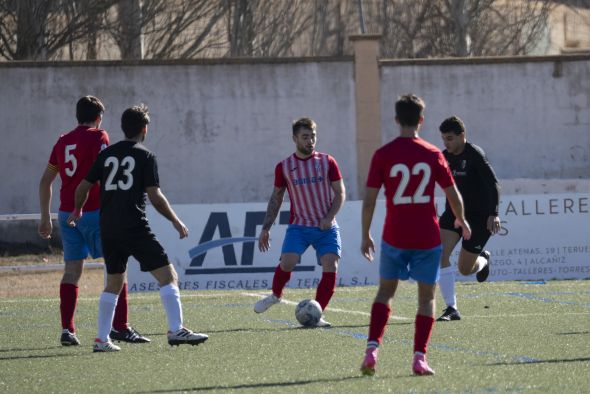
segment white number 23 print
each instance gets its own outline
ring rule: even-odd
[[[423,194],[429,182],[431,174],[431,167],[426,163],[422,162],[418,162],[410,170],[406,164],[396,164],[391,168],[390,175],[392,177],[396,177],[401,173],[401,179],[393,198],[393,205],[410,204],[414,204],[429,203],[432,198],[428,195]],[[416,176],[421,176],[420,182],[413,195],[414,196],[405,196],[404,193],[408,185],[410,178]]]
[[[105,160],[104,167],[112,167],[108,176],[105,183],[105,190],[110,191],[119,189],[124,190],[128,190],[132,187],[133,183],[133,178],[132,171],[135,166],[135,161],[133,157],[127,156],[122,159],[120,164],[118,158],[111,156]],[[121,166],[123,170],[123,174],[124,179],[119,180],[115,183],[113,182],[116,175],[118,171],[119,166]]]

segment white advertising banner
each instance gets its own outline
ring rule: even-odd
[[[151,226],[178,272],[180,288],[184,290],[215,289],[267,289],[271,287],[273,274],[279,259],[283,239],[289,220],[289,203],[284,203],[283,209],[271,231],[271,250],[265,253],[259,252],[256,241],[266,212],[267,203],[238,203],[234,204],[190,204],[174,205],[174,209],[190,230],[189,238],[180,240],[172,225],[149,205],[147,213]],[[501,232],[490,239],[486,247],[492,254],[490,281],[515,280],[590,279],[590,194],[556,194],[503,196],[500,206]],[[372,234],[376,244],[376,259],[370,264],[360,254],[360,239],[361,201],[347,201],[337,217],[342,239],[342,255],[337,282],[339,286],[373,285],[378,282],[379,249],[385,210],[385,201],[379,200],[372,225]],[[319,281],[322,270],[311,247],[303,256],[289,283],[288,287],[314,288]],[[150,274],[141,272],[137,262],[130,258],[128,273],[129,291],[153,291],[158,289],[157,283]],[[444,198],[436,198],[439,215],[444,207]],[[457,280],[473,280],[473,278],[457,275]],[[455,249],[455,260],[460,246]]]

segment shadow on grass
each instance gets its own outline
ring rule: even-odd
[[[584,331],[582,332],[570,332],[556,333],[556,335],[586,335],[590,334],[590,331]]]
[[[144,394],[155,393],[195,392],[204,391],[228,391],[230,392],[234,390],[245,389],[259,389],[276,387],[279,392],[281,387],[296,386],[303,386],[308,384],[323,383],[336,383],[351,380],[367,378],[359,374],[360,375],[350,376],[339,378],[321,379],[303,380],[268,383],[262,383],[242,384],[222,386],[220,385],[199,387],[183,388],[167,390],[163,389],[164,390],[143,391],[138,393]]]
[[[541,364],[563,363],[580,362],[586,362],[590,361],[590,357],[582,357],[584,358],[564,359],[559,359],[537,360],[518,361],[508,362],[502,362],[490,364],[485,364],[488,365],[496,366],[513,365]]]
[[[0,362],[3,361],[26,360],[24,359],[38,359],[51,358],[66,357],[79,356],[79,354],[75,353],[64,353],[60,354],[37,355],[16,356],[0,357]]]
[[[51,347],[35,348],[9,348],[1,349],[0,347],[0,353],[16,352],[31,351],[45,351],[53,349],[62,349],[65,347],[63,346],[49,346]]]

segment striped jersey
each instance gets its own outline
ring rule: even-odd
[[[334,196],[331,183],[340,180],[342,176],[337,163],[334,158],[327,154],[318,152],[314,152],[311,156],[305,159],[298,158],[295,153],[277,164],[275,171],[275,188],[287,188],[291,204],[289,224],[294,224],[311,227],[319,227],[320,222],[330,210]]]

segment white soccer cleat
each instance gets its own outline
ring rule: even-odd
[[[118,346],[113,344],[109,338],[106,342],[99,341],[101,340],[97,338],[96,337],[93,347],[93,352],[117,352],[121,350],[122,349]]]
[[[331,323],[326,321],[323,317],[321,317],[318,322],[314,325],[311,327],[323,328],[327,328],[332,327],[332,325]]]
[[[208,339],[208,335],[194,332],[184,327],[175,332],[168,332],[167,335],[168,342],[171,346],[183,344],[198,345],[204,342]]]
[[[262,313],[269,309],[272,306],[276,304],[281,302],[281,299],[277,297],[273,294],[270,295],[256,302],[254,306],[254,311],[257,313]]]

